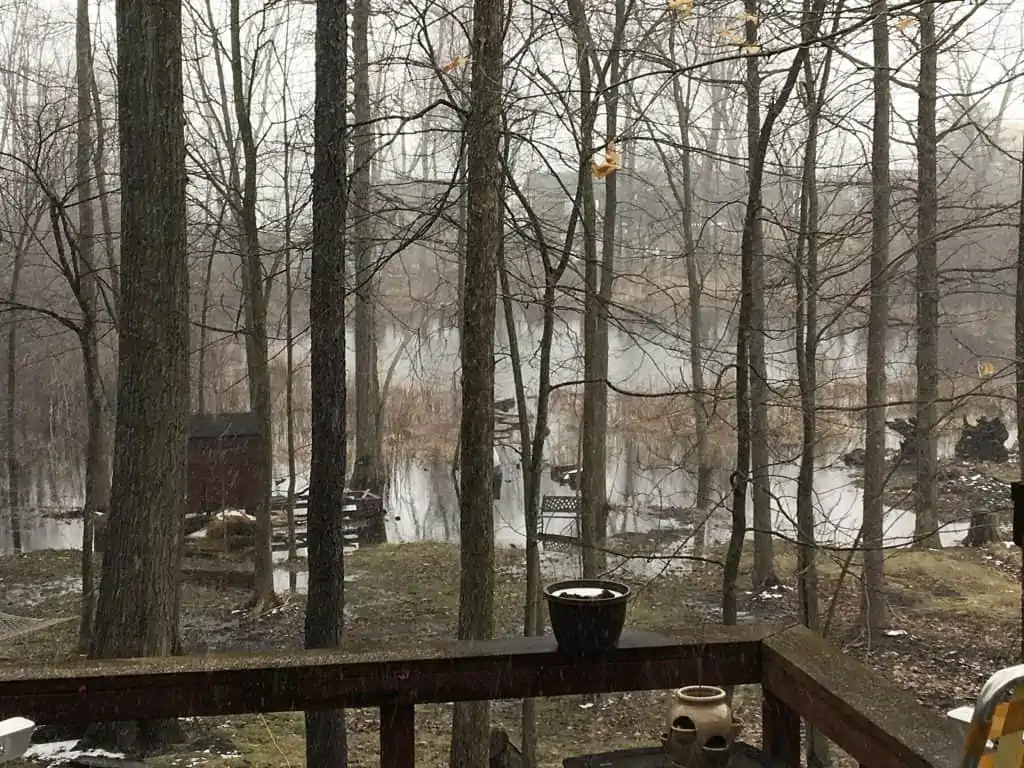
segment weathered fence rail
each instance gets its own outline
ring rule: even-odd
[[[0,717],[20,715],[48,724],[192,716],[206,716],[332,708],[380,707],[381,713],[381,764],[387,768],[408,768],[414,764],[416,704],[485,699],[511,699],[605,692],[666,689],[696,681],[724,685],[763,683],[764,754],[771,765],[799,766],[801,717],[817,727],[868,768],[955,768],[960,756],[959,730],[940,715],[917,704],[913,698],[803,628],[777,630],[748,624],[740,627],[704,628],[672,638],[645,632],[626,632],[617,650],[593,656],[575,657],[558,653],[551,637],[523,638],[441,646],[421,657],[401,659],[357,658],[342,652],[303,651],[266,654],[254,653],[80,663],[42,667],[0,667]]]

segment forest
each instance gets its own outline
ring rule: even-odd
[[[116,658],[286,647],[363,649],[546,633],[543,586],[556,578],[615,576],[634,588],[630,623],[648,628],[796,620],[899,679],[935,709],[960,704],[997,667],[1020,657],[1020,613],[1013,587],[1021,553],[1010,546],[1010,482],[1024,478],[1024,178],[1024,4],[999,0],[784,0],[507,1],[283,0],[0,0],[0,423],[0,627],[74,613],[74,619],[11,645],[10,658]],[[643,722],[654,698],[614,699],[594,708],[553,700],[438,706],[421,721],[423,764],[484,768],[491,728],[508,729],[525,766],[559,765],[566,749],[631,746],[620,721]],[[292,751],[314,766],[375,765],[360,710],[245,722],[216,765],[284,765]],[[236,414],[252,417],[252,452],[242,471],[259,498],[241,510],[222,504],[189,528],[190,422]],[[209,751],[215,724],[184,741],[164,722],[93,734],[98,743],[179,756]],[[384,542],[355,543],[340,515],[354,490],[380,500]],[[942,660],[973,646],[979,667],[948,673]],[[814,764],[847,764],[820,739],[809,739]]]

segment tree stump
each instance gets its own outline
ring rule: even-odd
[[[971,514],[970,526],[967,535],[964,540],[964,546],[971,547],[981,547],[991,543],[995,543],[1001,540],[998,529],[996,512],[991,510],[973,510]]]

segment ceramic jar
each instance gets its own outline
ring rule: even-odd
[[[734,721],[724,689],[712,686],[697,685],[680,688],[674,692],[667,719],[667,731],[663,739],[665,748],[674,765],[680,768],[713,768],[727,765],[733,742],[741,727],[738,721]]]

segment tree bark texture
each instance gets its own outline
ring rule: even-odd
[[[314,160],[312,200],[313,231],[310,308],[311,358],[311,462],[307,522],[309,582],[305,624],[306,648],[340,648],[344,629],[344,544],[342,518],[338,512],[344,507],[346,456],[346,344],[345,321],[346,278],[345,269],[347,203],[346,116],[348,62],[347,45],[347,0],[317,0],[315,45]],[[347,743],[343,710],[306,712],[306,762],[312,768],[343,768],[347,763]]]
[[[254,609],[257,614],[276,603],[273,581],[271,503],[273,480],[273,453],[272,404],[267,329],[267,309],[268,285],[262,261],[257,214],[257,151],[251,118],[251,105],[247,95],[249,85],[243,73],[243,52],[241,46],[240,0],[230,0],[230,29],[232,89],[235,114],[243,157],[242,187],[236,205],[236,216],[239,224],[245,327],[245,342],[250,408],[255,413],[259,423],[258,482],[262,491],[255,513],[254,570]]]
[[[918,88],[918,119],[917,142],[918,168],[917,297],[917,336],[916,363],[917,385],[917,491],[915,497],[915,543],[922,547],[940,547],[937,513],[938,492],[937,481],[938,441],[939,291],[937,249],[938,206],[936,108],[937,92],[937,45],[933,1],[925,0],[918,10],[920,33],[920,70]]]
[[[871,7],[873,46],[873,92],[874,108],[871,167],[872,185],[872,226],[870,268],[870,297],[866,368],[866,423],[863,512],[864,576],[863,609],[868,632],[878,631],[888,624],[889,618],[884,585],[884,552],[883,548],[885,464],[885,422],[887,395],[886,349],[887,343],[889,242],[891,189],[889,160],[890,138],[890,82],[888,13],[887,0],[873,0]]]
[[[493,630],[494,567],[493,514],[494,369],[494,341],[497,289],[497,267],[502,243],[503,210],[502,109],[504,6],[489,0],[475,0],[473,18],[471,104],[467,125],[467,224],[463,322],[461,334],[461,379],[462,407],[460,433],[460,593],[458,638],[464,641],[490,638]],[[455,704],[450,762],[452,768],[487,768],[488,762],[489,702]]]
[[[774,552],[772,534],[770,462],[767,412],[768,406],[768,389],[765,350],[766,327],[763,231],[760,211],[756,211],[751,226],[750,300],[749,367],[751,461],[754,543],[753,585],[755,590],[774,581]],[[760,57],[747,56],[745,81],[749,183],[755,183],[753,168],[758,147],[761,126],[760,105],[761,84]],[[750,45],[758,45],[759,0],[745,0],[745,40]]]
[[[371,0],[355,0],[352,17],[353,82],[353,161],[350,212],[352,216],[352,247],[355,264],[354,308],[355,380],[355,457],[351,487],[382,494],[385,483],[381,435],[381,411],[376,324],[377,282],[373,243],[371,169],[375,143],[371,118],[368,38]]]
[[[181,552],[186,494],[186,464],[189,402],[189,291],[186,227],[186,189],[180,5],[152,0],[118,0],[116,7],[121,189],[121,311],[117,412],[111,505],[90,656],[98,658],[170,655],[176,646]]]

